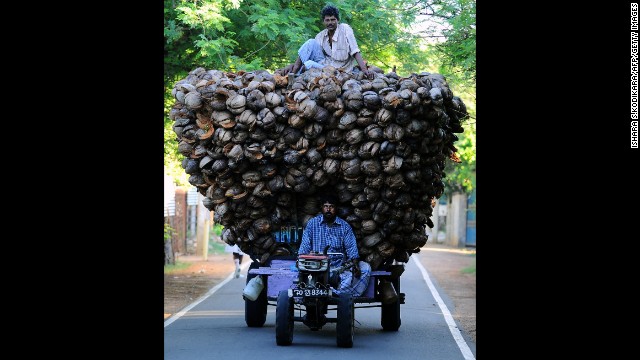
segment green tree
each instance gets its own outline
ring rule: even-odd
[[[399,6],[404,6],[406,12],[411,12],[416,20],[413,25],[414,31],[430,45],[427,50],[439,63],[438,72],[444,75],[448,80],[461,86],[475,85],[476,71],[476,0],[422,0],[410,2],[398,0]]]
[[[446,176],[443,180],[445,187],[445,192],[450,199],[452,192],[461,192],[470,193],[476,187],[476,132],[475,123],[466,123],[464,133],[458,134],[459,140],[454,144],[458,150],[457,155],[460,161],[458,164],[451,161],[446,162],[445,171]]]
[[[165,38],[165,86],[167,87],[191,70],[199,66],[227,71],[266,69],[272,71],[294,61],[299,47],[304,41],[315,36],[322,28],[320,11],[328,2],[318,0],[300,1],[268,0],[165,0],[164,34]],[[399,73],[418,71],[428,62],[427,56],[416,45],[420,40],[419,36],[408,31],[408,27],[414,22],[416,13],[407,11],[396,3],[410,3],[404,0],[363,0],[358,2],[336,1],[335,5],[340,9],[341,21],[349,24],[353,27],[364,58],[389,70],[396,64]]]
[[[449,74],[449,78],[455,82],[459,82],[466,86],[475,87],[476,73],[476,47],[475,0],[453,0],[443,7],[448,15],[447,21],[451,28],[444,30],[446,40],[436,46],[438,56],[441,61],[441,73],[445,73]]]
[[[423,0],[415,3],[406,10],[419,13],[416,17],[426,18],[428,22],[418,33],[429,42],[428,51],[433,60],[432,64],[436,71],[446,77],[447,81],[456,95],[460,96],[466,106],[470,116],[462,123],[465,131],[458,135],[459,139],[455,144],[458,150],[459,163],[447,162],[445,169],[446,176],[443,180],[445,184],[445,192],[450,196],[452,192],[464,192],[469,193],[475,188],[476,170],[476,132],[475,121],[476,117],[475,106],[476,58],[476,5],[475,0]]]
[[[446,40],[435,46],[437,58],[440,62],[439,72],[447,77],[448,81],[458,86],[458,93],[465,103],[470,116],[463,122],[464,132],[459,135],[459,139],[455,144],[458,149],[458,155],[461,162],[455,165],[449,164],[445,169],[447,176],[445,180],[445,190],[449,193],[457,191],[469,193],[476,187],[476,136],[475,117],[476,47],[475,0],[449,0],[440,2],[442,11],[449,27],[443,31]]]

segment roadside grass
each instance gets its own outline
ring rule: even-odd
[[[193,263],[185,261],[177,261],[173,264],[164,265],[164,274],[171,274],[187,268]],[[219,255],[225,253],[225,242],[211,241],[209,243],[208,254]]]
[[[174,272],[188,268],[191,264],[192,263],[186,262],[176,261],[176,263],[174,264],[169,264],[164,266],[164,274],[171,274]]]
[[[212,241],[210,242],[209,243],[209,247],[208,251],[209,253],[219,255],[224,253],[226,243],[222,242]]]
[[[461,272],[464,274],[476,274],[476,263],[475,254],[473,254],[474,259],[473,260],[472,264],[468,267],[462,269]]]

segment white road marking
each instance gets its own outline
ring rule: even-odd
[[[450,312],[432,282],[428,273],[419,260],[413,261],[420,270],[422,275],[439,306],[443,314],[450,331],[458,346],[465,360],[474,360],[476,359],[462,336],[460,331],[456,325],[454,320]]]
[[[190,310],[204,300],[215,293],[217,291],[223,286],[234,278],[235,274],[235,269],[230,275],[221,282],[208,291],[207,293],[192,303],[185,307],[177,313],[167,319],[164,323],[165,328],[179,318],[183,316]],[[249,266],[251,262],[245,262],[241,267],[242,271],[246,270]]]

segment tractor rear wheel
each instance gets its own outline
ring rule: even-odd
[[[400,296],[397,300],[389,304],[381,304],[381,324],[384,331],[398,331],[401,324],[400,309]],[[399,277],[391,281],[395,290],[399,294],[400,288]]]
[[[266,321],[268,300],[267,302],[267,290],[266,285],[255,301],[252,301],[245,299],[245,321],[248,327],[262,327]],[[249,268],[249,270],[260,267],[260,264],[257,262],[252,262]],[[259,275],[251,274],[247,274],[246,281],[247,284],[250,280]]]

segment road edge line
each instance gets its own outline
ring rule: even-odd
[[[199,298],[192,303],[186,306],[177,313],[168,318],[164,322],[164,326],[165,328],[179,318],[186,314],[190,310],[204,300],[215,293],[217,291],[223,286],[230,281],[235,278],[235,270],[229,274],[229,276],[212,288],[204,295]],[[240,266],[242,271],[246,270],[249,266],[251,262],[246,262]]]
[[[475,357],[464,339],[449,310],[433,284],[427,271],[419,260],[414,259],[414,262],[421,272],[423,277],[439,306],[451,333],[459,348],[465,360],[475,360]]]

